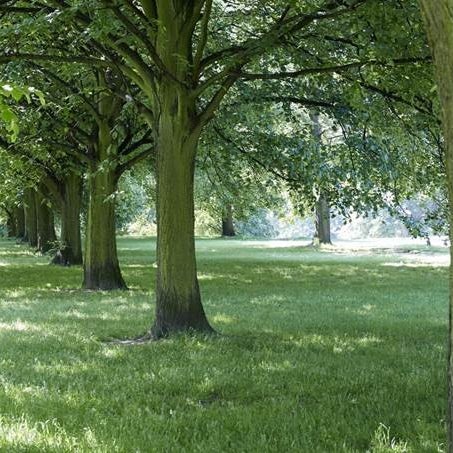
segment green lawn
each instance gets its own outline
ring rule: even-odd
[[[198,240],[199,272],[205,307],[212,324],[222,335],[208,338],[182,336],[140,346],[106,345],[105,339],[135,336],[147,330],[153,318],[154,240],[123,238],[119,240],[122,267],[130,292],[96,293],[80,291],[81,269],[48,267],[47,258],[38,257],[9,241],[0,241],[0,451],[11,452],[326,452],[443,451],[446,382],[447,294],[447,267],[432,265],[433,259],[445,258],[447,250],[418,248],[417,252],[380,250],[375,252],[318,251],[301,247],[278,247],[260,242]]]

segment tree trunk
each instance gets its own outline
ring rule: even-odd
[[[315,224],[315,228],[314,245],[321,245],[332,244],[331,240],[330,219],[330,209],[328,201],[325,197],[321,195],[316,203]]]
[[[14,214],[14,209],[12,208],[7,211],[7,237],[10,238],[15,238],[17,235],[16,220]]]
[[[328,200],[324,195],[321,190],[318,196],[315,207],[315,233],[313,241],[313,245],[324,245],[331,244],[330,217],[330,206]],[[310,118],[312,121],[312,126],[313,134],[318,152],[320,154],[322,143],[322,130],[319,117],[319,113],[315,111],[310,111]]]
[[[122,277],[117,254],[115,215],[115,194],[117,187],[117,180],[116,169],[109,159],[112,144],[109,127],[100,128],[97,155],[99,160],[91,165],[89,172],[89,199],[88,216],[86,229],[84,271],[83,289],[94,290],[128,289]]]
[[[37,215],[36,208],[35,191],[32,189],[26,189],[25,194],[25,214],[26,236],[26,240],[31,247],[37,247],[38,243],[37,226]]]
[[[46,198],[41,191],[36,193],[36,203],[37,225],[37,231],[38,241],[37,248],[42,253],[46,253],[54,247],[56,240],[54,221],[54,215],[52,210],[47,204]]]
[[[25,218],[24,209],[22,205],[14,208],[15,211],[16,229],[17,234],[16,235],[17,239],[22,240],[24,240],[25,236]]]
[[[231,205],[227,205],[223,212],[222,223],[222,236],[227,237],[233,237],[236,235],[234,227],[233,218],[233,209]]]
[[[421,4],[429,39],[433,53],[442,109],[442,119],[446,149],[446,161],[449,202],[450,243],[453,244],[453,102],[453,73],[451,69],[453,65],[453,27],[452,4],[451,0],[421,0]],[[453,265],[453,247],[450,246],[450,259],[451,257],[449,284],[450,290],[449,315],[448,367],[448,403],[447,418],[448,442],[448,452],[453,453]]]
[[[61,194],[62,198],[60,210],[61,212],[61,224],[60,249],[52,260],[52,264],[67,266],[83,264],[80,218],[82,195],[82,180],[80,175],[73,173],[67,175],[62,183]]]
[[[199,135],[199,131],[193,131],[191,120],[193,116],[194,108],[189,98],[180,87],[164,83],[161,87],[161,109],[158,128],[157,191],[157,274],[156,297],[156,316],[155,323],[151,331],[154,338],[165,336],[172,332],[193,330],[208,332],[212,331],[202,307],[196,268],[194,229],[194,176],[195,158]]]

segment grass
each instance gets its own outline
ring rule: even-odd
[[[96,293],[80,291],[81,269],[48,267],[46,257],[38,257],[9,241],[0,241],[0,451],[9,452],[432,452],[443,451],[445,432],[447,305],[447,268],[435,264],[436,258],[445,259],[446,250],[403,250],[353,251],[333,249],[322,251],[299,247],[277,247],[276,243],[206,240],[198,240],[199,276],[206,310],[214,327],[224,335],[216,337],[179,336],[155,343],[131,347],[108,345],[102,341],[112,337],[131,337],[144,332],[153,321],[154,241],[148,239],[120,238],[119,247],[124,276],[131,288],[129,292]]]

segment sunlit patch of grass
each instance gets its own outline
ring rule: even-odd
[[[36,332],[40,330],[38,326],[35,325],[30,323],[24,322],[18,319],[18,320],[13,321],[8,323],[4,322],[0,322],[0,331],[7,331],[28,332]]]
[[[136,336],[145,332],[153,321],[155,243],[153,239],[120,238],[119,242],[120,260],[130,291],[96,292],[80,291],[81,269],[47,266],[48,257],[38,256],[11,241],[0,241],[0,289],[0,452],[56,452],[241,451],[254,452],[432,452],[444,449],[445,377],[447,322],[447,269],[434,264],[448,258],[446,250],[417,247],[415,254],[387,248],[375,251],[369,247],[349,253],[346,246],[318,250],[287,241],[197,240],[198,266],[205,309],[213,325],[222,335],[212,337],[177,335],[161,342],[132,347],[113,345],[103,340]]]

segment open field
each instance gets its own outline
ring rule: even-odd
[[[0,241],[0,451],[11,452],[308,452],[430,452],[443,451],[446,383],[447,298],[448,248],[406,244],[377,245],[340,243],[340,247],[318,251],[297,242],[220,240],[197,241],[200,283],[208,317],[221,335],[208,338],[183,336],[139,346],[112,346],[104,340],[140,335],[151,325],[153,313],[154,240],[119,238],[119,248],[123,274],[131,289],[127,292],[97,293],[80,291],[81,269],[48,267],[46,257],[39,257],[10,241]]]

